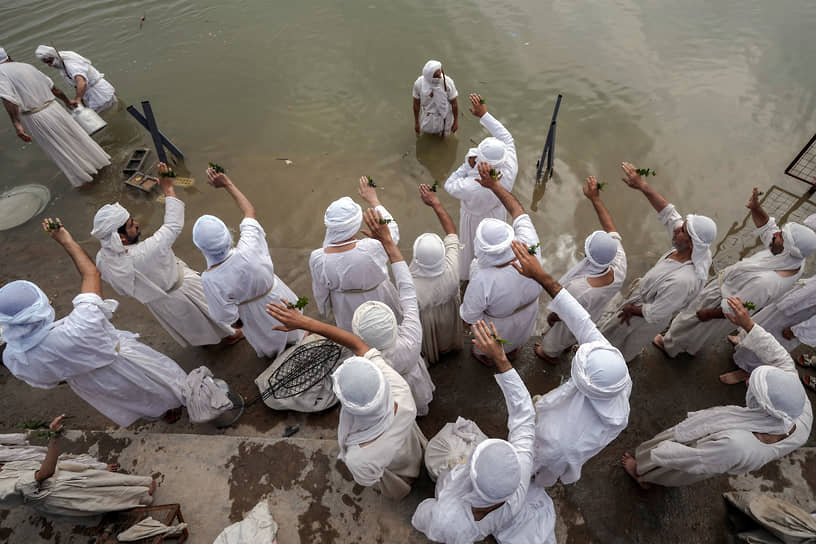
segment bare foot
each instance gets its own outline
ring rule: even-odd
[[[624,469],[638,484],[642,489],[650,489],[650,484],[640,481],[637,472],[637,461],[629,452],[625,452],[622,457],[621,462]]]
[[[658,334],[653,338],[652,343],[666,355],[670,357],[671,357],[667,352],[665,348],[663,335],[662,334]]]
[[[750,374],[742,369],[739,369],[734,371],[722,374],[719,377],[719,379],[723,384],[730,385],[736,384],[744,382],[749,378]]]
[[[154,493],[157,487],[157,483],[155,479],[153,480],[152,481],[148,492],[151,497]]]
[[[493,367],[495,366],[492,360],[485,356],[476,352],[474,347],[471,352],[474,358],[475,358],[484,365],[489,367]]]
[[[553,365],[557,365],[560,363],[560,359],[550,357],[544,352],[542,347],[540,343],[535,343],[535,353],[538,357],[542,359],[548,363]]]
[[[108,464],[105,470],[111,472],[116,472],[119,468],[119,464],[117,463],[111,463],[113,464]]]
[[[729,335],[728,334],[727,339],[733,346],[737,346],[739,343],[739,337],[734,335]]]
[[[167,423],[170,424],[177,422],[181,418],[182,410],[180,406],[179,408],[171,409],[166,412],[162,417],[162,420]]]
[[[237,329],[233,335],[225,337],[222,342],[227,345],[233,345],[239,342],[245,338],[244,333],[243,335],[242,329]]]

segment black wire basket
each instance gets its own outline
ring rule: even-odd
[[[324,339],[311,342],[297,347],[273,373],[268,380],[269,387],[262,393],[262,400],[271,397],[278,399],[289,398],[303,393],[318,383],[334,370],[339,360],[342,350],[340,346],[329,340]]]

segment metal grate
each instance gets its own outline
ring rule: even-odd
[[[265,399],[271,396],[277,399],[289,398],[303,393],[325,378],[336,366],[341,354],[341,347],[329,340],[319,340],[297,347],[287,358],[272,374],[268,380],[269,388],[262,393],[261,397]]]
[[[801,151],[797,155],[785,170],[785,174],[811,185],[816,185],[816,135],[814,135]]]

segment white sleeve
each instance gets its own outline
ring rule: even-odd
[[[330,292],[329,287],[325,284],[323,271],[325,255],[323,249],[315,249],[310,256],[309,263],[312,279],[312,290],[318,310],[323,317],[328,317],[331,307]]]
[[[533,447],[535,439],[535,409],[528,390],[515,368],[494,376],[504,395],[508,414],[508,440],[514,447],[519,455],[523,468],[531,469],[533,460]]]
[[[808,319],[792,326],[791,328],[796,338],[802,342],[802,343],[812,347],[816,347],[816,314]]]
[[[448,90],[447,94],[448,102],[452,101],[458,97],[458,93],[453,79],[445,75]]]
[[[143,241],[143,245],[144,249],[148,255],[153,251],[170,249],[173,245],[183,229],[185,206],[183,202],[176,198],[172,197],[167,197],[165,201],[165,206],[164,223],[155,233]]]
[[[514,237],[519,240],[530,246],[534,246],[539,243],[539,238],[529,215],[525,213],[519,216],[513,221]],[[536,247],[535,251],[538,258],[540,258],[540,247]]]
[[[416,79],[414,83],[412,91],[412,97],[415,99],[420,99],[421,97],[421,86],[420,79]]]
[[[474,324],[483,317],[484,311],[487,307],[487,302],[482,282],[475,280],[471,280],[468,285],[464,294],[460,308],[460,317],[466,322],[470,324]]]
[[[667,204],[658,214],[659,221],[666,227],[670,239],[673,238],[675,228],[684,222],[681,215],[677,212],[676,207],[672,204]]]
[[[738,464],[739,451],[735,450],[735,445],[728,436],[706,439],[696,447],[691,447],[669,440],[659,443],[651,452],[651,456],[660,466],[693,474],[726,474],[730,469]]]
[[[472,192],[479,188],[487,190],[472,178],[467,177],[466,172],[470,169],[469,165],[466,161],[455,171],[447,179],[444,184],[444,189],[452,196],[460,200],[470,196]]]
[[[398,328],[398,349],[400,353],[400,360],[415,362],[421,354],[422,340],[422,328],[420,320],[416,293],[409,267],[404,260],[391,265],[392,271],[395,281],[403,314],[403,320]],[[396,370],[402,374],[407,373],[411,368],[397,368]]]
[[[776,367],[787,372],[797,373],[796,369],[791,356],[785,348],[769,333],[759,325],[755,324],[740,342],[740,346],[754,353],[764,365],[768,365]]]
[[[566,288],[562,288],[550,304],[548,308],[557,314],[577,340],[581,344],[594,341],[608,343],[607,339],[599,331],[588,313]]]

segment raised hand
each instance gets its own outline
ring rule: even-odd
[[[586,180],[583,189],[583,193],[589,200],[600,199],[600,186],[595,177],[590,175]]]
[[[639,173],[638,175],[636,167],[632,164],[624,161],[621,166],[625,176],[622,180],[630,187],[641,191],[646,184]]]
[[[754,187],[751,195],[747,203],[746,202],[746,207],[751,210],[760,209],[761,207],[759,200],[759,194],[758,187]]]
[[[743,302],[737,297],[728,297],[727,300],[728,305],[731,310],[731,313],[727,312],[725,314],[729,321],[742,328],[747,332],[750,331],[754,324],[749,313],[748,309],[744,307]]]
[[[527,245],[515,239],[511,244],[512,249],[515,255],[517,260],[510,263],[521,275],[539,282],[545,272],[537,254],[531,254]]]
[[[384,245],[391,243],[393,243],[390,230],[387,224],[388,220],[384,219],[379,211],[369,207],[364,213],[364,218],[365,222],[368,227],[368,230],[362,230],[363,234],[379,241]]]
[[[51,238],[63,245],[72,241],[73,239],[71,235],[63,225],[60,218],[53,219],[49,217],[43,221],[42,226],[45,232],[49,234]]]
[[[209,184],[216,188],[223,188],[228,186],[232,184],[231,180],[225,173],[221,172],[222,173],[216,172],[212,167],[207,168],[206,172],[208,179]]]
[[[49,425],[49,430],[54,432],[58,432],[62,431],[64,427],[62,422],[66,416],[65,414],[61,414],[54,419]]]
[[[437,193],[431,190],[431,186],[426,184],[421,184],[419,188],[420,196],[424,204],[431,207],[441,204],[437,195]]]
[[[359,181],[358,193],[361,198],[372,207],[380,206],[380,202],[377,195],[375,187],[370,186],[368,176],[362,176]]]
[[[469,111],[475,116],[480,118],[487,113],[487,109],[480,95],[473,93],[469,95],[470,104]]]
[[[474,336],[473,343],[479,351],[483,353],[495,363],[498,364],[501,360],[506,358],[503,347],[497,340],[500,336],[494,324],[491,321],[489,327],[484,321],[480,320],[472,326],[472,331]]]
[[[266,309],[267,313],[283,324],[276,326],[271,330],[283,331],[287,332],[299,329],[307,330],[310,319],[294,308],[288,308],[290,302],[284,299],[280,299],[282,303],[271,303],[267,304]]]
[[[491,174],[492,167],[487,163],[481,161],[478,165],[479,178],[477,178],[477,182],[484,187],[489,188],[493,187],[497,183],[503,178],[503,174],[499,173],[495,178]]]

